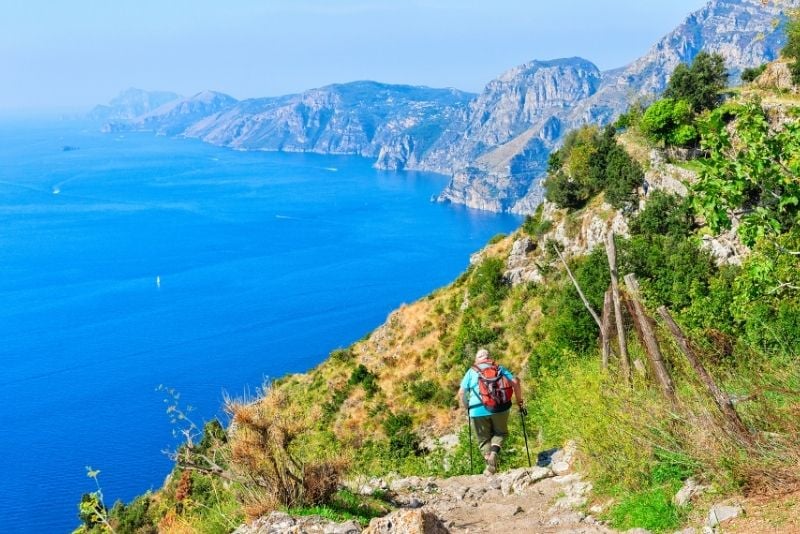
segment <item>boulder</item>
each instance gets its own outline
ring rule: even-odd
[[[722,523],[728,521],[741,515],[744,511],[742,507],[738,505],[723,505],[719,504],[711,507],[707,518],[706,525],[713,528]]]
[[[363,534],[447,534],[448,530],[441,521],[435,514],[417,509],[412,510],[402,510],[396,511],[382,518],[376,518],[372,520],[367,528],[363,532]]]
[[[679,490],[673,498],[673,502],[676,506],[681,507],[688,505],[695,496],[701,494],[706,488],[705,486],[701,485],[693,478],[688,478],[684,483],[683,487]]]

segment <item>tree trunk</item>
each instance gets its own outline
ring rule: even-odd
[[[671,403],[677,404],[677,399],[675,392],[674,385],[664,362],[654,331],[651,320],[646,314],[640,300],[638,283],[634,274],[629,274],[624,277],[626,285],[630,294],[634,312],[634,318],[639,324],[639,329],[642,334],[642,339],[654,373],[664,395]]]
[[[605,370],[608,366],[611,349],[611,315],[613,306],[612,295],[612,291],[609,287],[604,296],[604,302],[601,319],[602,325],[601,329],[602,351],[602,368]]]
[[[624,379],[626,383],[630,384],[631,380],[631,371],[624,325],[621,306],[616,259],[616,251],[613,231],[607,232],[606,247],[610,271],[612,298],[614,310],[620,357],[620,364]]]
[[[553,243],[553,247],[557,253],[581,299],[584,305],[591,315],[601,332],[602,334],[602,324],[600,319],[595,311],[587,299],[570,269],[561,252],[557,245]]]
[[[690,346],[683,332],[674,320],[665,306],[658,307],[658,312],[675,339],[677,344],[712,397],[731,428],[748,443],[752,443],[753,437],[740,418],[729,396],[718,387],[713,378],[708,372]]]

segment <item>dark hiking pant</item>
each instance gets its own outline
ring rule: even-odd
[[[472,424],[476,434],[479,447],[485,457],[490,453],[492,446],[496,446],[501,449],[504,438],[508,436],[508,425],[509,411],[485,416],[472,418]]]

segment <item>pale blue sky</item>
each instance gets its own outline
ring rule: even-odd
[[[654,42],[706,2],[702,0],[479,0],[233,0],[213,2],[202,0],[3,0],[0,12],[0,110],[66,107],[88,107],[108,100],[126,87],[172,90],[187,95],[206,89],[216,89],[240,98],[285,94],[330,83],[365,79],[479,91],[485,83],[509,67],[534,59],[583,56],[605,69],[621,66],[643,54]]]

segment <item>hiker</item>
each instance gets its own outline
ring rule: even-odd
[[[474,364],[465,374],[458,393],[458,400],[462,408],[467,409],[472,426],[475,431],[480,449],[486,461],[485,476],[496,473],[498,456],[504,439],[508,434],[508,420],[512,402],[512,391],[521,412],[525,412],[520,380],[507,370],[490,359],[489,352],[485,349],[479,349],[475,357]]]

